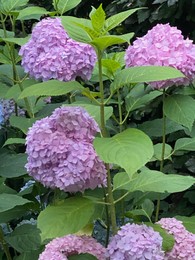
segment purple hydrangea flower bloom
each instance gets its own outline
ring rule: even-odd
[[[92,237],[86,236],[67,235],[67,236],[62,237],[53,239],[48,245],[47,243],[45,250],[39,255],[39,259],[37,260],[68,260],[68,256],[81,254],[83,253],[87,253],[93,255],[99,260],[106,260],[106,249]]]
[[[40,120],[36,121],[34,125],[29,129],[26,140],[28,159],[26,166],[28,172],[34,179],[40,182],[45,186],[71,192],[83,191],[88,188],[93,189],[100,185],[106,185],[106,170],[104,165],[97,155],[93,147],[92,141],[95,134],[99,129],[94,119],[88,115],[84,109],[80,107],[62,107],[55,110],[51,116]]]
[[[170,252],[166,252],[165,257],[166,260],[195,260],[195,234],[193,234],[187,231],[183,225],[182,222],[174,218],[162,218],[161,220],[157,222],[159,224],[169,233],[173,235],[175,240],[175,243],[173,248]]]
[[[123,225],[118,232],[111,240],[108,246],[108,253],[110,257],[110,260],[146,260],[144,259],[153,260],[164,260],[164,253],[161,248],[162,246],[162,238],[159,233],[154,231],[152,228],[145,225],[129,224]]]
[[[90,79],[92,71],[96,61],[96,55],[94,49],[89,45],[82,43],[77,42],[70,38],[64,29],[59,18],[46,18],[37,23],[32,31],[32,35],[30,39],[26,44],[22,46],[19,53],[22,57],[22,65],[24,68],[25,72],[29,73],[30,76],[37,79],[41,79],[45,81],[51,79],[57,79],[63,81],[67,81],[74,80],[78,75],[85,80]]]
[[[157,89],[164,88],[174,85],[188,85],[195,77],[195,46],[190,39],[185,40],[180,30],[179,31],[176,27],[172,27],[168,24],[158,24],[148,31],[146,35],[134,41],[133,45],[128,47],[126,51],[125,57],[126,65],[127,67],[155,65],[160,66],[170,66],[175,68],[181,71],[187,78],[180,78],[163,81],[155,82],[150,83],[152,87]]]
[[[16,115],[15,110],[15,104],[14,100],[10,99],[0,99],[1,109],[0,119],[2,124],[6,124],[8,121],[11,115]],[[22,109],[18,107],[18,111],[17,111],[19,116],[23,116],[25,115],[25,111]]]

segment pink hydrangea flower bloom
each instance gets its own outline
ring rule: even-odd
[[[162,238],[159,233],[154,231],[152,228],[145,225],[129,224],[123,225],[118,232],[111,240],[108,246],[108,253],[110,257],[110,260],[146,260],[144,259],[153,260],[164,260],[164,253],[161,248],[162,246]]]
[[[172,27],[168,24],[158,24],[148,31],[146,35],[134,41],[133,45],[128,47],[126,51],[125,57],[126,65],[127,67],[155,65],[160,66],[170,66],[175,68],[181,71],[187,78],[180,78],[163,81],[155,82],[150,83],[152,87],[157,89],[164,88],[174,85],[188,85],[195,77],[195,46],[190,39],[185,40],[180,30],[179,31],[176,27]]]
[[[89,45],[82,43],[77,42],[70,38],[64,29],[59,18],[46,18],[37,23],[32,31],[32,35],[30,39],[26,44],[22,46],[19,53],[22,57],[22,65],[24,68],[25,72],[29,73],[30,76],[37,79],[41,79],[45,81],[51,79],[57,79],[62,81],[66,81],[75,80],[76,77],[79,76],[85,80],[90,79],[92,71],[96,61],[96,55],[94,49]]]
[[[51,116],[42,119],[35,122],[28,132],[26,140],[28,159],[26,166],[28,173],[36,180],[48,187],[55,188],[69,192],[85,191],[85,189],[93,189],[100,185],[106,185],[106,170],[103,162],[100,160],[95,151],[92,143],[94,136],[99,130],[98,126],[94,119],[88,115],[84,109],[80,107],[62,107],[55,110]]]
[[[173,248],[170,252],[166,252],[165,257],[166,260],[195,260],[195,234],[193,234],[187,231],[183,225],[182,222],[174,218],[162,218],[161,220],[157,222],[159,224],[169,233],[173,235],[175,240],[175,243]]]
[[[99,260],[106,260],[106,249],[92,237],[86,236],[67,235],[67,236],[62,237],[53,239],[50,243],[47,244],[44,251],[39,255],[39,259],[37,260],[68,260],[68,256],[81,254],[83,253],[87,253],[93,255]]]

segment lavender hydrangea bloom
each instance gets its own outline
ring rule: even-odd
[[[195,260],[195,234],[193,234],[187,231],[183,225],[182,222],[174,218],[163,218],[158,222],[156,223],[160,224],[166,231],[174,236],[175,242],[173,249],[169,252],[166,252],[165,257],[166,260]]]
[[[1,104],[0,105],[0,127],[1,129],[1,124],[2,126],[4,120],[3,117],[3,108]]]
[[[0,113],[0,124],[6,124],[9,119],[11,115],[15,115],[15,104],[14,100],[10,99],[0,99],[1,106]],[[23,116],[25,115],[25,111],[23,109],[19,108],[18,109],[18,115]]]
[[[96,61],[96,55],[94,49],[90,46],[86,44],[77,42],[70,38],[65,31],[63,27],[59,18],[46,18],[36,24],[36,25],[32,31],[32,35],[30,39],[26,44],[22,46],[19,53],[22,57],[22,65],[25,71],[26,72],[37,79],[47,80],[52,79],[57,79],[63,81],[67,81],[74,80],[78,75],[85,80],[90,79],[92,71]]]
[[[83,253],[87,253],[93,255],[99,260],[106,260],[106,249],[93,238],[88,236],[87,236],[68,235],[63,237],[54,239],[50,243],[46,245],[44,252],[39,255],[39,259],[37,260],[47,260],[45,259],[54,260],[68,260],[68,256],[75,255]]]
[[[26,165],[27,170],[34,179],[40,182],[45,186],[71,192],[83,191],[88,188],[93,189],[100,185],[106,185],[106,170],[104,165],[97,155],[93,147],[92,141],[95,134],[99,129],[95,121],[87,113],[83,108],[77,107],[62,107],[55,110],[51,116],[37,121],[28,132],[26,141],[28,158],[28,162]]]
[[[157,89],[164,88],[174,85],[188,85],[195,77],[195,46],[190,39],[185,40],[180,30],[179,31],[176,27],[172,27],[168,24],[158,24],[148,31],[146,35],[134,41],[133,45],[128,47],[126,51],[125,58],[127,67],[149,65],[166,66],[170,66],[175,68],[181,71],[187,78],[180,78],[163,81],[155,82],[150,83],[152,87]]]
[[[129,224],[129,223],[121,227],[117,234],[113,237],[108,246],[108,253],[110,257],[110,260],[146,260],[144,259],[153,260],[164,260],[164,253],[161,248],[162,246],[162,238],[159,233],[154,231],[152,228],[145,225]]]

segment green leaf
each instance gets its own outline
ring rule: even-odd
[[[40,254],[41,254],[42,250],[43,249],[38,249],[40,250],[26,252],[22,253],[18,256],[15,258],[13,259],[16,260],[33,260],[38,259]]]
[[[3,146],[3,147],[7,145],[16,144],[25,144],[25,139],[21,138],[10,138],[8,139],[7,139]]]
[[[50,14],[50,12],[48,12],[45,8],[36,6],[29,6],[31,7],[27,7],[21,10],[20,10],[19,14],[17,18],[17,20],[22,20],[20,21],[34,19],[39,20],[42,15]]]
[[[136,97],[132,97],[131,95],[131,91],[130,93],[125,99],[126,103],[126,107],[127,111],[133,111],[139,108],[143,107],[148,103],[153,100],[157,97],[163,94],[159,91],[155,91],[155,90],[147,94],[146,92],[144,96]]]
[[[40,230],[34,225],[29,224],[25,224],[18,227],[9,235],[5,237],[6,242],[10,244],[14,249],[21,253],[23,252],[27,252],[39,249],[39,248],[41,244]]]
[[[174,236],[170,234],[158,224],[154,223],[156,224],[150,223],[144,223],[148,226],[152,227],[155,231],[159,232],[160,235],[163,239],[162,247],[163,251],[167,252],[172,250],[173,247],[175,242],[174,237]]]
[[[12,11],[22,7],[26,5],[27,4],[29,0],[1,0],[0,3],[0,12],[5,13],[3,14],[8,14]]]
[[[160,162],[162,159],[162,154],[163,144],[161,143],[157,143],[159,144],[154,145],[154,153],[153,157],[151,161],[159,160]],[[163,160],[169,159],[172,151],[172,147],[170,145],[166,144],[165,145],[164,149],[165,149],[164,153],[164,157]]]
[[[185,77],[181,72],[176,69],[171,67],[161,66],[139,66],[135,67],[132,67],[124,69],[117,73],[117,74],[114,81],[111,85],[111,89],[113,93],[114,92],[125,85],[136,83],[151,82],[170,79],[177,78]]]
[[[29,35],[28,37],[22,38],[2,38],[3,41],[10,43],[14,43],[20,46],[25,45],[23,44],[27,43],[30,38]]]
[[[141,209],[136,209],[126,212],[125,211],[125,216],[126,216],[130,218],[134,216],[143,216],[147,217],[148,220],[151,221],[151,217],[154,210],[154,205],[152,201],[148,199],[145,199],[143,203],[141,205]]]
[[[129,34],[119,35],[120,36],[114,35],[106,35],[96,38],[89,42],[89,44],[94,46],[100,50],[102,51],[106,49],[108,47],[116,44],[120,44],[125,42],[129,42],[130,40],[134,35],[133,33],[127,33]]]
[[[5,152],[0,154],[0,176],[7,178],[9,178],[18,177],[26,174],[26,171],[24,167],[27,161],[27,157],[26,154],[10,154],[9,152]]]
[[[128,129],[110,138],[101,138],[97,137],[94,141],[94,146],[97,153],[104,162],[117,164],[126,170],[128,174],[132,175],[139,169],[147,163],[151,158],[153,154],[153,146],[151,141],[148,136],[141,131],[136,129]]]
[[[162,129],[163,125],[163,120],[161,119],[153,119],[155,120],[147,121],[145,122],[139,125],[138,124],[138,129],[142,130],[144,132],[151,137],[161,137],[162,135],[162,131],[159,130]],[[166,123],[166,135],[177,131],[185,129],[184,128],[184,127],[167,118]]]
[[[195,178],[194,178],[190,176],[184,176],[173,174],[164,174],[161,172],[156,171],[152,170],[144,170],[134,178],[132,179],[129,178],[128,174],[125,175],[124,173],[119,175],[118,177],[118,173],[114,178],[114,189],[123,189],[132,192],[139,190],[140,191],[145,192],[149,191],[162,193],[166,192],[171,193],[184,191],[185,190],[192,186],[195,182]]]
[[[180,150],[191,151],[195,151],[195,138],[181,138],[176,141],[174,149],[175,151]]]
[[[91,18],[92,25],[95,31],[98,31],[96,32],[100,33],[104,26],[104,22],[105,22],[106,15],[102,7],[102,4],[100,4],[100,6],[94,11],[92,13],[90,18]]]
[[[66,12],[67,12],[77,6],[81,1],[82,0],[53,0],[53,5],[55,10],[61,15]]]
[[[67,199],[64,201],[58,202],[58,204],[49,206],[44,210],[40,214],[38,218],[38,228],[42,231],[41,236],[43,241],[46,239],[63,236],[69,234],[75,233],[87,225],[90,219],[94,212],[94,205],[91,200],[85,198],[79,197],[73,197]]]
[[[83,86],[77,82],[75,81],[66,82],[62,82],[57,80],[50,80],[50,81],[39,83],[31,86],[25,89],[24,90],[19,97],[19,99],[20,99],[31,96],[57,96],[66,94],[71,92],[72,91],[80,91],[84,90]]]
[[[87,19],[83,19],[70,16],[66,16],[64,17],[60,17],[62,24],[70,37],[76,41],[80,42],[87,43],[91,42],[92,39],[89,34],[84,28],[86,27],[92,30],[92,28],[91,21]],[[80,23],[80,27],[79,25]]]
[[[121,67],[120,62],[117,61],[112,59],[102,59],[102,66],[108,70],[110,74],[114,75],[115,72]]]
[[[37,119],[35,118],[30,118],[20,117],[12,115],[13,116],[11,116],[9,121],[10,121],[11,126],[15,127],[19,129],[25,134],[27,134],[29,127],[31,127],[33,124]]]
[[[0,90],[0,98],[5,98],[6,92],[11,88],[9,87],[5,84],[1,83]]]
[[[188,231],[194,234],[195,234],[195,216],[190,217],[182,216],[176,216],[176,219],[180,220]]]
[[[4,193],[0,194],[0,213],[4,212],[13,208],[16,206],[21,205],[23,205],[30,202],[30,201],[14,194],[11,194]]]
[[[137,9],[133,9],[118,13],[118,14],[113,15],[107,19],[106,19],[104,27],[105,27],[105,31],[107,32],[119,25],[127,18],[135,12],[140,9],[142,8],[135,8]]]
[[[81,254],[77,255],[73,255],[68,257],[68,260],[96,260],[98,259],[94,256],[90,254]]]
[[[170,96],[165,99],[164,108],[164,112],[167,117],[177,123],[182,125],[186,127],[191,131],[195,118],[195,113],[193,113],[191,112],[195,110],[195,101],[192,97],[188,96],[180,95],[174,95]]]

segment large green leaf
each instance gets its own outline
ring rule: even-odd
[[[7,178],[9,178],[18,177],[26,174],[26,171],[24,167],[27,161],[27,157],[26,154],[10,154],[9,152],[5,152],[0,154],[0,176]]]
[[[28,42],[28,41],[30,37],[28,36],[29,37],[21,38],[2,38],[3,41],[10,43],[14,43],[20,46],[21,46]]]
[[[3,146],[3,147],[7,145],[16,144],[25,144],[26,140],[22,138],[10,138],[8,139],[7,139]]]
[[[76,41],[80,42],[87,43],[91,42],[92,39],[89,33],[85,30],[88,28],[92,30],[91,20],[90,22],[90,20],[73,17],[69,16],[64,16],[66,17],[60,17],[62,24],[70,37]],[[80,27],[79,25],[80,23]],[[86,26],[86,29],[85,28]]]
[[[155,120],[147,121],[145,122],[139,125],[138,124],[138,129],[142,130],[143,131],[148,135],[151,137],[161,137],[162,135],[163,123],[163,119],[153,119]],[[167,117],[166,124],[166,134],[168,134],[181,130],[185,129],[184,128],[184,127],[171,120],[170,121]]]
[[[41,231],[42,240],[58,237],[69,234],[78,232],[81,229],[87,225],[90,219],[94,212],[94,205],[91,200],[85,198],[79,197],[73,197],[60,202],[59,202],[54,205],[49,206],[44,210],[40,214],[38,218],[38,227]]]
[[[54,8],[58,13],[62,15],[64,13],[72,9],[78,5],[81,1],[82,0],[53,0],[53,4]]]
[[[6,242],[8,243],[15,249],[20,253],[25,252],[31,251],[39,249],[39,248],[41,244],[40,230],[34,225],[29,224],[25,224],[18,227],[9,235],[5,237]]]
[[[181,138],[176,141],[174,149],[175,151],[180,150],[191,151],[195,151],[195,138]]]
[[[114,28],[124,21],[127,18],[135,12],[141,8],[135,8],[137,9],[133,9],[118,13],[118,14],[113,15],[107,19],[106,19],[104,27],[107,32]]]
[[[40,254],[41,254],[42,250],[42,247],[41,249],[33,251],[26,252],[22,253],[18,256],[15,258],[13,259],[16,260],[33,260],[38,259]]]
[[[176,216],[177,219],[183,222],[183,224],[188,231],[194,234],[195,234],[195,216],[190,217],[182,216]]]
[[[137,97],[133,97],[132,98],[131,93],[130,91],[130,95],[129,95],[125,98],[126,106],[127,111],[133,111],[139,108],[143,107],[148,103],[157,97],[163,94],[159,91],[155,91],[155,90],[147,94],[146,92],[144,96]]]
[[[8,14],[12,11],[18,9],[16,8],[20,8],[26,5],[27,4],[29,0],[1,0],[0,3],[0,12],[5,13],[3,14]]]
[[[122,189],[127,190],[131,192],[137,191],[138,190],[144,192],[148,191],[164,193],[165,192],[171,193],[176,192],[180,192],[185,190],[192,186],[195,182],[195,178],[194,178],[190,176],[184,176],[173,174],[165,174],[161,172],[150,170],[144,170],[138,175],[133,179],[129,178],[128,174],[122,173],[117,174],[114,178],[114,189]]]
[[[182,125],[186,127],[191,131],[195,118],[195,113],[192,113],[192,111],[195,111],[195,101],[192,97],[183,95],[176,94],[178,95],[172,95],[168,97],[165,99],[164,108],[164,112],[167,117],[177,123]]]
[[[151,141],[148,136],[141,131],[136,129],[128,129],[123,132],[116,135],[111,138],[101,138],[97,137],[94,141],[94,146],[97,153],[104,162],[117,164],[123,168],[131,175],[132,175],[139,169],[147,163],[151,158],[153,154],[153,146]]]
[[[139,66],[135,67],[132,67],[124,69],[117,73],[115,79],[111,85],[111,90],[114,92],[118,89],[126,85],[134,83],[153,82],[163,80],[185,77],[181,72],[176,69],[171,67],[161,66]]]
[[[62,82],[57,80],[50,80],[50,81],[39,83],[31,86],[25,89],[24,90],[19,97],[19,99],[32,96],[54,96],[63,95],[71,92],[72,91],[80,91],[84,90],[83,86],[79,83],[75,81],[66,82]]]
[[[20,117],[12,115],[13,116],[11,116],[9,121],[10,121],[11,126],[15,127],[19,129],[25,134],[28,132],[29,126],[30,128],[37,119],[35,118],[30,118]]]
[[[108,47],[116,44],[120,44],[125,42],[129,42],[130,40],[134,35],[134,33],[127,33],[129,34],[119,35],[120,36],[114,35],[105,35],[94,39],[90,42],[88,43],[94,46],[102,51],[106,49]]]
[[[4,212],[13,208],[16,206],[21,205],[23,205],[30,202],[30,201],[14,194],[11,194],[4,193],[0,194],[0,213]]]
[[[90,16],[92,24],[92,25],[95,31],[98,31],[96,32],[100,33],[104,26],[104,22],[105,22],[106,15],[102,7],[102,3],[98,8],[91,13],[91,18]]]
[[[160,162],[162,159],[164,160],[169,159],[171,155],[172,149],[172,147],[171,146],[167,144],[163,145],[162,143],[158,143],[154,145],[154,155],[151,161],[159,160]],[[163,159],[162,156],[162,149],[164,149],[164,157]],[[164,145],[164,148],[163,147]]]
[[[17,20],[28,20],[33,19],[40,20],[40,18],[41,16],[46,14],[50,14],[50,12],[48,12],[45,8],[36,6],[29,6],[31,7],[27,7],[21,10],[20,10],[19,14],[17,18]]]

